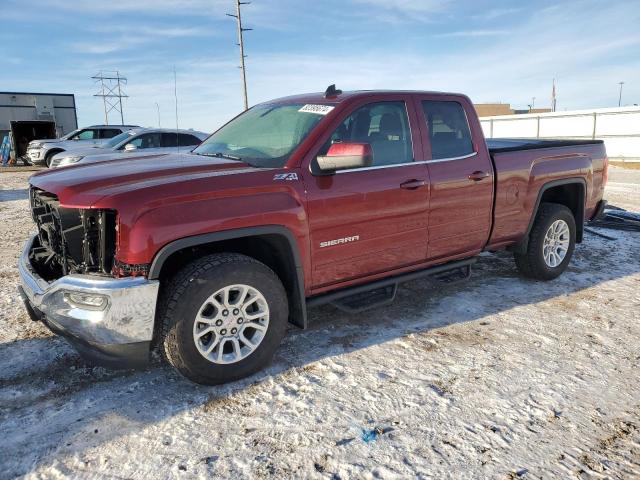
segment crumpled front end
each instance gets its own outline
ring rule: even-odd
[[[116,244],[116,212],[106,210],[63,208],[55,195],[33,188],[30,195],[33,218],[38,227],[38,233],[27,242],[19,263],[21,282],[20,292],[30,315],[35,320],[41,320],[55,332],[64,336],[85,356],[95,363],[119,367],[137,366],[148,362],[150,345],[153,336],[155,312],[159,283],[142,277],[115,278],[112,274]]]

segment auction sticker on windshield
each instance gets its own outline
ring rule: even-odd
[[[334,106],[326,105],[307,104],[300,108],[299,112],[315,113],[321,115],[326,115],[334,109]]]

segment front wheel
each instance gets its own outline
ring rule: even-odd
[[[51,152],[45,156],[45,164],[47,168],[51,168],[51,165],[54,155],[61,152]]]
[[[551,203],[543,203],[540,207],[530,234],[527,251],[523,254],[515,253],[516,264],[519,270],[524,276],[540,280],[550,280],[556,278],[565,270],[569,263],[575,247],[576,231],[575,219],[570,209],[563,205]]]
[[[186,266],[171,282],[164,292],[159,314],[162,323],[161,349],[167,361],[186,377],[197,383],[212,385],[231,381],[253,374],[268,364],[279,345],[286,330],[288,318],[288,304],[284,287],[275,273],[265,265],[249,257],[237,254],[224,253],[208,255]]]

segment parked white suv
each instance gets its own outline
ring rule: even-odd
[[[61,152],[91,145],[98,145],[105,142],[114,137],[137,126],[133,125],[96,125],[75,130],[58,139],[39,139],[31,141],[28,145],[27,150],[27,155],[30,162],[35,165],[45,165],[49,166],[53,156]]]
[[[180,150],[189,152],[207,138],[209,134],[192,130],[183,130],[151,128],[135,128],[119,135],[100,145],[64,152],[53,156],[49,167],[55,168],[69,165],[126,158],[128,155],[138,157],[169,153]]]

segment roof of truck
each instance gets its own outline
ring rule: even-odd
[[[465,96],[464,94],[456,93],[431,91],[411,90],[356,90],[354,91],[346,91],[334,96],[330,96],[326,97],[324,92],[320,92],[301,94],[283,97],[263,102],[264,104],[275,103],[339,103],[348,99],[377,95],[410,94],[423,94],[449,96],[453,95],[458,96]]]

